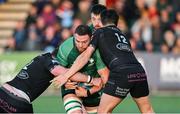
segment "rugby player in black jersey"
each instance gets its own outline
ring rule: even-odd
[[[138,106],[141,113],[153,113],[153,109],[150,102],[148,97],[149,93],[147,78],[146,74],[142,66],[137,60],[131,48],[130,42],[117,27],[117,24],[119,16],[117,14],[114,10],[106,10],[101,13],[101,20],[103,27],[95,31],[95,32],[92,37],[92,40],[89,47],[78,57],[70,69],[64,75],[60,75],[56,78],[55,78],[53,83],[61,85],[65,83],[69,77],[70,77],[85,65],[95,50],[98,48],[100,52],[102,58],[107,67],[110,69],[110,73],[108,81],[106,85],[105,86],[98,110],[98,113],[111,113],[116,106],[126,97],[129,92]]]
[[[52,53],[48,53],[42,54],[38,56],[33,59],[27,64],[21,70],[16,76],[15,78],[8,82],[7,82],[0,87],[0,113],[33,113],[32,102],[46,90],[51,83],[50,82],[54,77],[66,72],[68,70],[61,66],[60,66],[58,61],[55,60],[54,55],[56,55],[58,50],[56,50]],[[86,75],[80,73],[76,73],[72,78],[69,78],[74,81],[87,82],[88,78]]]

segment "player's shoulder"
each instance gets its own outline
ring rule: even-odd
[[[96,49],[94,53],[94,54],[99,55],[100,51],[99,53],[99,49]]]
[[[108,26],[104,28],[105,30],[110,31],[117,32],[121,34],[123,34],[121,30],[116,26],[114,25],[110,25],[112,26]]]
[[[52,58],[51,53],[47,52],[40,54],[33,58],[32,61],[33,61],[37,62],[38,60],[38,62],[43,61],[43,62],[47,60]]]
[[[42,58],[51,57],[51,53],[49,52],[46,52],[42,53],[35,57],[35,58],[39,58],[37,57]]]
[[[104,33],[104,28],[100,28],[96,29],[93,33],[94,36],[100,35],[100,34]]]
[[[72,37],[74,36],[70,37],[67,39],[61,44],[62,46],[67,45],[71,45],[73,43],[74,37]]]
[[[74,37],[71,37],[69,38],[63,42],[60,46],[60,48],[66,49],[67,48],[71,48],[75,45],[73,45],[74,39]]]
[[[98,33],[101,32],[102,32],[106,29],[103,27],[101,28],[99,28],[94,31]]]
[[[71,37],[69,38],[62,43],[59,47],[59,49],[58,53],[64,53],[65,54],[66,53],[67,54],[73,49],[74,45],[74,37]]]

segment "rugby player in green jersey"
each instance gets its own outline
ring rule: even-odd
[[[64,106],[67,113],[81,113],[92,112],[96,112],[100,101],[102,85],[98,86],[86,83],[68,82],[66,82],[68,83],[61,87],[61,92],[64,102]],[[91,40],[91,32],[90,28],[86,25],[81,25],[76,28],[74,36],[68,39],[61,44],[57,55],[57,59],[60,63],[63,66],[67,68],[71,67],[77,57],[78,56],[87,48]],[[87,82],[91,82],[92,77],[101,77],[103,81],[103,83],[106,83],[107,79],[108,79],[109,71],[102,61],[98,50],[97,50],[89,61],[86,65],[86,66],[82,68],[80,72],[85,74],[89,77]]]
[[[64,106],[67,113],[85,113],[86,111],[91,112],[96,112],[97,110],[97,106],[99,105],[99,101],[101,96],[101,91],[100,91],[102,86],[94,86],[82,83],[79,83],[77,88],[76,82],[67,82],[61,89],[62,95],[64,102]],[[75,60],[77,56],[85,50],[89,44],[91,39],[90,38],[91,36],[86,33],[83,34],[83,32],[87,32],[87,31],[79,30],[83,28],[84,29],[82,25],[79,29],[77,27],[74,37],[72,37],[68,39],[59,47],[59,51],[57,55],[57,59],[64,67],[68,68],[72,65]],[[90,60],[89,63],[79,72],[85,73],[88,77],[88,81],[90,81],[92,76],[95,77],[100,77],[100,75],[104,83],[106,83],[107,79],[108,79],[109,71],[102,61],[99,54],[98,50]],[[91,30],[92,33],[95,29],[100,28],[100,20],[101,22],[100,15],[101,11],[105,10],[107,8],[101,4],[97,4],[92,7],[91,12],[91,20],[92,24],[90,25],[89,26]],[[85,105],[85,109],[83,108]],[[83,87],[78,87],[81,86]]]

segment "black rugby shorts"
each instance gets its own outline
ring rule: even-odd
[[[128,73],[122,72],[110,72],[109,80],[108,80],[107,84],[106,84],[103,92],[109,95],[117,97],[122,98],[122,99],[126,97],[128,93],[130,93],[132,97],[137,98],[147,96],[149,95],[149,91],[147,79],[146,73],[143,71],[137,72],[137,71],[135,72]]]

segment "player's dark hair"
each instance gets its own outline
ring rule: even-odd
[[[90,13],[92,13],[96,15],[98,15],[104,10],[106,10],[106,7],[104,5],[100,4],[96,4],[91,8]]]
[[[113,24],[117,25],[119,18],[119,16],[115,10],[111,9],[107,10],[102,11],[100,17],[101,15],[101,21],[103,25],[109,24]]]
[[[75,32],[76,34],[81,35],[89,35],[90,38],[92,36],[92,32],[89,26],[87,25],[80,25],[76,28]]]

